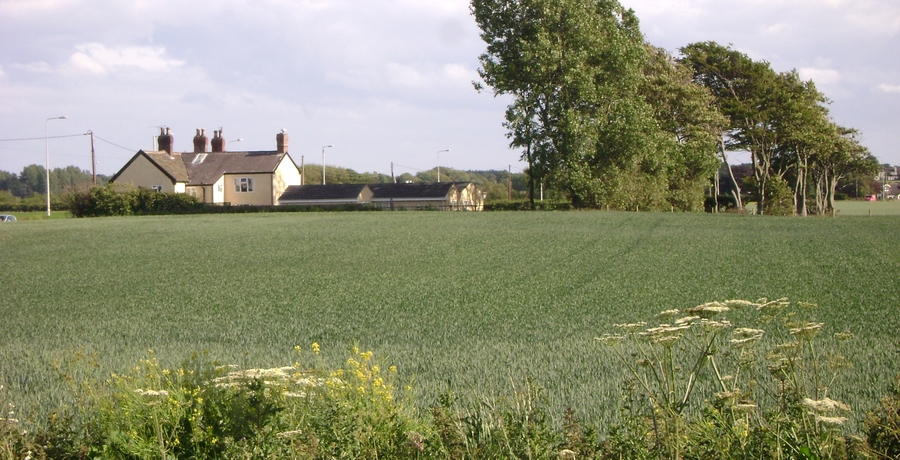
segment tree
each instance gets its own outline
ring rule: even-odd
[[[658,146],[660,156],[668,158],[666,176],[668,180],[669,202],[674,207],[687,210],[698,210],[703,202],[705,188],[716,173],[719,163],[716,157],[719,135],[727,124],[725,117],[717,110],[714,99],[708,89],[693,82],[693,73],[691,69],[675,61],[669,53],[662,49],[650,47],[650,58],[644,70],[645,78],[640,92],[653,109],[654,119],[664,134]]]
[[[754,169],[758,210],[764,211],[769,178],[772,172],[771,164],[774,157],[777,140],[775,127],[778,111],[777,99],[781,95],[776,84],[778,77],[766,62],[755,62],[746,55],[713,42],[703,42],[688,45],[680,49],[683,56],[681,61],[694,70],[694,80],[708,88],[716,99],[718,108],[729,121],[720,141],[720,153],[726,162],[725,151],[749,151]],[[740,198],[738,184],[732,175],[734,186],[738,191],[736,199]]]
[[[647,53],[636,15],[613,0],[472,0],[471,8],[488,49],[481,57],[479,73],[485,84],[493,89],[495,95],[512,95],[513,99],[506,112],[506,122],[512,147],[526,149],[522,158],[528,162],[531,177],[565,190],[574,204],[596,206],[603,202],[629,207],[644,202],[660,205],[664,202],[655,191],[666,188],[653,182],[666,167],[653,155],[659,134],[653,122],[652,110],[639,94]]]

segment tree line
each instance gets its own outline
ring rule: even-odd
[[[523,150],[522,159],[528,163],[528,188],[531,201],[540,183],[565,196],[576,207],[612,206],[621,209],[663,209],[700,210],[709,187],[719,188],[718,171],[726,161],[727,152],[750,152],[753,179],[741,182],[730,172],[727,179],[737,207],[743,208],[742,192],[750,193],[761,214],[807,214],[809,198],[816,213],[831,211],[839,182],[851,175],[874,174],[879,164],[859,141],[858,130],[837,125],[829,116],[826,98],[811,81],[802,80],[796,70],[776,73],[766,61],[754,61],[745,54],[713,42],[694,43],[681,48],[679,57],[645,42],[636,14],[615,0],[472,0],[471,9],[488,48],[479,58],[481,82],[475,82],[476,89],[513,97],[504,117],[511,147]]]
[[[24,167],[22,171],[18,174],[0,170],[0,204],[12,205],[23,204],[40,204],[46,200],[46,170],[44,166],[33,164]],[[58,197],[76,190],[83,190],[93,186],[93,177],[90,171],[83,170],[74,166],[67,166],[63,168],[55,168],[50,170],[50,189],[51,197]],[[103,185],[107,183],[109,178],[104,175],[97,175],[97,185]]]

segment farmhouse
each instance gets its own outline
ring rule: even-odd
[[[160,132],[158,139],[159,151],[139,151],[109,181],[165,192],[186,193],[199,198],[201,202],[219,204],[246,205],[277,205],[281,196],[288,187],[302,184],[299,170],[287,152],[288,140],[287,133],[283,131],[276,136],[277,149],[273,151],[247,152],[225,152],[225,140],[221,131],[215,131],[212,141],[212,151],[208,152],[209,141],[204,130],[197,129],[193,152],[178,153],[172,151],[173,136],[168,128]]]

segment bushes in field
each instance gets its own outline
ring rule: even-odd
[[[465,405],[449,391],[439,397],[426,415],[417,411],[397,388],[396,371],[354,347],[342,368],[330,370],[323,367],[317,343],[308,352],[295,347],[299,359],[293,365],[279,368],[238,370],[196,356],[176,369],[163,368],[152,354],[127,373],[81,384],[79,408],[61,412],[33,434],[22,430],[11,405],[0,419],[0,459],[176,459],[208,459],[429,458],[452,459],[514,458],[529,459],[697,459],[718,458],[753,459],[898,458],[900,454],[900,390],[896,390],[866,417],[861,437],[847,424],[852,410],[835,398],[841,375],[848,366],[842,357],[830,354],[828,342],[853,338],[844,332],[827,334],[825,325],[806,318],[814,305],[762,299],[756,302],[738,301],[712,302],[688,309],[662,311],[651,325],[646,322],[616,325],[617,330],[597,339],[615,350],[630,375],[620,395],[620,422],[600,430],[586,426],[569,412],[555,423],[547,411],[541,390],[528,382],[514,389],[512,401],[486,399]]]
[[[180,193],[167,193],[157,192],[142,188],[130,189],[117,188],[113,183],[103,187],[93,187],[86,191],[74,192],[68,195],[68,203],[71,213],[76,217],[122,216],[129,215],[162,214],[178,214],[196,212],[202,205],[196,197]]]

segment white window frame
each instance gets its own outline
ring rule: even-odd
[[[162,185],[151,185],[151,190],[153,190],[155,192],[163,192],[164,190]]]
[[[242,177],[238,178],[234,178],[235,192],[240,193],[252,193],[254,190],[254,178],[250,177]]]

